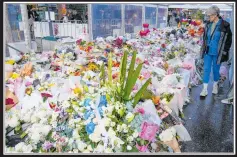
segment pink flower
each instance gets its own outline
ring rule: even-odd
[[[33,84],[30,82],[26,82],[26,84],[24,85],[29,86]]]
[[[185,69],[189,70],[192,69],[192,65],[191,65],[187,63],[183,63],[182,67]]]
[[[149,24],[148,23],[144,23],[143,26],[144,28],[148,28],[149,26]]]
[[[136,148],[141,152],[145,152],[147,149],[148,145],[144,146],[140,146],[137,144],[136,143]]]
[[[167,71],[168,75],[173,74],[174,73],[174,69],[171,67],[169,67]]]
[[[166,112],[164,113],[159,117],[162,119],[166,118],[169,114]]]
[[[151,141],[155,138],[156,134],[157,130],[158,132],[159,126],[155,124],[151,124],[146,122],[143,122],[141,127],[142,129],[142,130],[139,134],[140,137],[145,140]]]
[[[147,71],[147,72],[144,72],[142,74],[146,80],[147,79],[150,78],[151,74],[150,72]],[[145,62],[147,61],[147,62],[149,62],[146,60]],[[149,63],[148,64],[149,64]]]
[[[142,116],[145,112],[146,111],[142,108],[138,108],[137,111],[138,112],[142,114]]]

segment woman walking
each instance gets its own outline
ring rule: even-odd
[[[228,60],[229,50],[231,46],[232,40],[232,33],[230,29],[230,24],[226,21],[221,18],[219,14],[220,14],[220,9],[216,6],[211,6],[206,12],[206,13],[209,18],[209,20],[206,25],[204,30],[203,39],[203,44],[201,50],[201,55],[203,59],[204,57],[204,68],[203,85],[203,89],[201,93],[200,92],[200,96],[206,96],[208,95],[208,91],[207,89],[211,70],[211,67],[213,71],[214,81],[214,83],[212,93],[217,95],[218,91],[218,81],[220,76],[219,72],[221,63],[226,61]]]

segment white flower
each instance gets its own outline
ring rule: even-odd
[[[57,112],[53,112],[52,115],[52,121],[56,121],[58,116],[59,116],[59,113]]]
[[[36,116],[38,115],[33,114],[31,117],[31,123],[37,123],[39,120],[40,119]]]
[[[33,149],[31,145],[26,145],[28,146],[24,146],[22,149],[23,152],[26,153],[30,153],[32,150]]]
[[[22,152],[23,147],[25,147],[25,143],[23,142],[18,143],[15,147],[15,151],[18,152]]]
[[[79,151],[83,152],[84,150],[87,146],[85,143],[79,140],[75,141],[77,142],[77,144]]]
[[[127,150],[132,150],[132,148],[129,144],[127,147]]]
[[[80,138],[80,136],[78,132],[78,129],[74,129],[73,132],[72,138],[73,137],[75,139]]]
[[[92,151],[93,151],[93,150],[91,145],[88,145],[87,148],[87,150]]]
[[[14,128],[18,126],[20,124],[19,120],[17,116],[13,116],[12,118],[8,120],[8,124],[9,126]]]
[[[45,118],[47,116],[47,112],[43,110],[42,110],[38,112],[37,115],[40,119]]]
[[[105,151],[105,153],[113,153],[112,149],[110,148],[106,148]]]
[[[86,148],[83,152],[82,150],[82,153],[89,153],[91,152],[87,149]]]
[[[135,115],[130,112],[126,115],[126,120],[129,122],[131,122],[134,118]]]
[[[126,124],[122,124],[122,128],[124,129],[128,127],[127,126]]]
[[[90,86],[88,88],[88,92],[91,94],[95,93],[94,92],[94,87]]]
[[[157,149],[157,144],[155,143],[151,143],[152,150],[153,148],[154,150]]]
[[[170,127],[172,128],[169,128],[163,131],[162,132],[159,136],[159,138],[162,140],[160,141],[166,142],[167,141],[171,141],[176,134],[176,131],[174,127]]]
[[[68,101],[64,101],[62,104],[63,107],[66,108],[70,107],[70,103]]]
[[[40,141],[40,137],[41,138],[39,133],[38,132],[34,132],[31,137],[32,142],[34,143],[38,143]]]
[[[78,153],[80,151],[77,149],[73,149],[73,153]]]
[[[98,152],[102,153],[104,149],[104,146],[101,144],[97,145],[97,146],[95,150],[97,152]]]
[[[93,142],[99,142],[101,139],[101,137],[99,133],[93,132],[95,133],[93,133],[89,135],[89,139]]]
[[[115,131],[111,128],[109,128],[108,133],[109,137],[113,138],[115,135],[116,137],[116,135]]]
[[[117,131],[120,132],[122,131],[121,125],[117,125]]]
[[[115,122],[111,122],[111,126],[113,127],[117,124]]]
[[[42,130],[41,132],[44,136],[48,135],[48,134],[52,128],[50,125],[45,125]]]
[[[133,134],[134,139],[135,138],[138,137],[139,134],[138,133],[136,129]]]
[[[131,136],[130,136],[126,139],[130,142],[132,142],[134,138]]]
[[[46,118],[42,118],[40,121],[41,124],[47,124],[48,123],[48,119]]]

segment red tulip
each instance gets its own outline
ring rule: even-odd
[[[147,32],[146,32],[142,30],[141,30],[139,34],[140,34],[141,38],[143,36],[146,36]]]
[[[144,28],[148,28],[149,26],[149,24],[148,23],[144,23],[143,26]]]

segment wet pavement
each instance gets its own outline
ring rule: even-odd
[[[192,141],[182,143],[181,151],[184,152],[233,152],[233,126],[234,109],[232,105],[221,104],[221,100],[224,99],[229,87],[227,79],[224,84],[224,87],[219,89],[219,94],[216,95],[212,94],[212,83],[209,83],[208,88],[208,96],[205,98],[200,97],[200,93],[202,89],[202,85],[196,86],[198,87],[193,87],[190,91],[191,102],[188,105],[184,106],[185,126],[189,133],[192,139]]]

